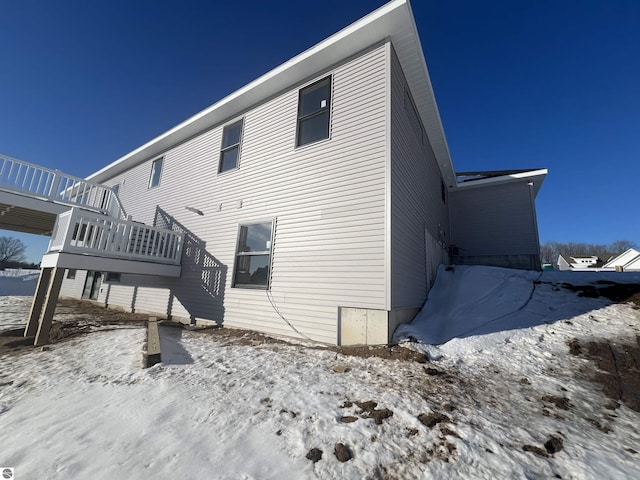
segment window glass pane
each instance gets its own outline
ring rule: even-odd
[[[227,126],[225,126],[223,132],[222,149],[234,145],[239,144],[242,130],[242,120],[235,123]]]
[[[243,256],[237,257],[235,276],[235,285],[244,285],[267,286],[269,275],[269,255],[252,255],[250,256]]]
[[[149,189],[159,185],[163,162],[162,158],[155,160],[152,164],[151,176],[150,178]]]
[[[120,184],[117,184],[113,186],[112,189],[117,196],[119,194]]]
[[[300,96],[299,117],[303,117],[329,107],[330,85],[330,77],[321,82],[301,90]]]
[[[270,250],[271,246],[271,236],[272,226],[270,221],[269,223],[256,224],[241,226],[238,244],[238,252],[265,252]]]
[[[238,147],[234,147],[221,153],[221,156],[219,172],[220,173],[224,172],[228,170],[234,169],[237,167],[238,155],[239,151]]]
[[[299,124],[298,145],[300,146],[319,140],[329,138],[329,112],[327,111],[323,113],[305,120],[300,121]]]

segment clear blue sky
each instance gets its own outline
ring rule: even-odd
[[[625,238],[640,244],[640,2],[635,0],[499,2],[416,0],[412,5],[456,171],[546,167],[550,171],[537,199],[540,240],[606,243]],[[385,3],[379,0],[304,2],[288,0],[229,2],[195,1],[78,1],[23,0],[3,3],[0,19],[0,152],[80,176],[92,173]],[[20,236],[29,246],[29,259],[38,261],[49,239]]]

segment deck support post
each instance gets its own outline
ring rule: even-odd
[[[54,267],[51,280],[48,285],[44,302],[44,308],[41,312],[38,324],[38,328],[34,343],[35,346],[40,346],[49,342],[49,333],[51,328],[53,317],[57,304],[58,298],[64,275],[65,270],[64,268]]]
[[[39,277],[35,293],[33,298],[32,305],[25,329],[24,333],[24,337],[35,337],[38,329],[38,325],[47,290],[51,279],[52,268],[42,268]]]

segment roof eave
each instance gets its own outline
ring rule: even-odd
[[[144,161],[160,155],[175,146],[209,129],[214,127],[287,89],[299,84],[338,63],[379,42],[390,39],[394,46],[435,154],[438,165],[449,189],[456,188],[455,175],[446,139],[436,103],[414,18],[408,0],[394,0],[277,67],[169,130],[87,177],[90,181],[102,182]]]
[[[541,186],[548,173],[548,169],[536,169],[538,170],[533,170],[506,175],[480,179],[476,180],[470,180],[457,184],[457,188],[460,190],[498,185],[503,184],[521,182],[526,181],[532,185],[534,193],[534,197],[537,196]]]

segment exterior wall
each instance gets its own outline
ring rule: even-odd
[[[402,69],[393,49],[391,49],[391,254],[391,309],[405,309],[422,307],[429,289],[433,283],[439,265],[447,261],[445,249],[449,227],[448,205],[442,199],[441,175],[429,140],[420,123],[410,110],[405,94],[408,90]]]
[[[299,84],[245,113],[239,169],[217,175],[223,124],[165,152],[160,186],[147,190],[153,158],[104,183],[121,185],[119,195],[128,214],[145,223],[163,225],[184,231],[187,237],[182,264],[182,277],[174,280],[122,274],[120,283],[103,283],[100,300],[111,305],[195,320],[202,319],[277,334],[299,336],[287,322],[303,335],[326,343],[336,343],[339,306],[387,310],[385,295],[385,202],[387,108],[387,47],[382,44],[310,80],[308,84],[332,73],[331,138],[296,149],[295,143]],[[232,277],[239,224],[275,219],[270,291],[232,288]],[[196,208],[204,213],[201,217],[184,207]]]
[[[87,271],[77,270],[74,279],[67,278],[68,272],[66,269],[60,292],[60,296],[64,296],[80,298],[81,297],[85,282],[87,273]]]
[[[540,269],[538,232],[533,195],[528,184],[524,182],[460,189],[450,194],[451,220],[451,244],[459,248],[459,254],[453,258],[455,264],[481,264],[515,268]]]

